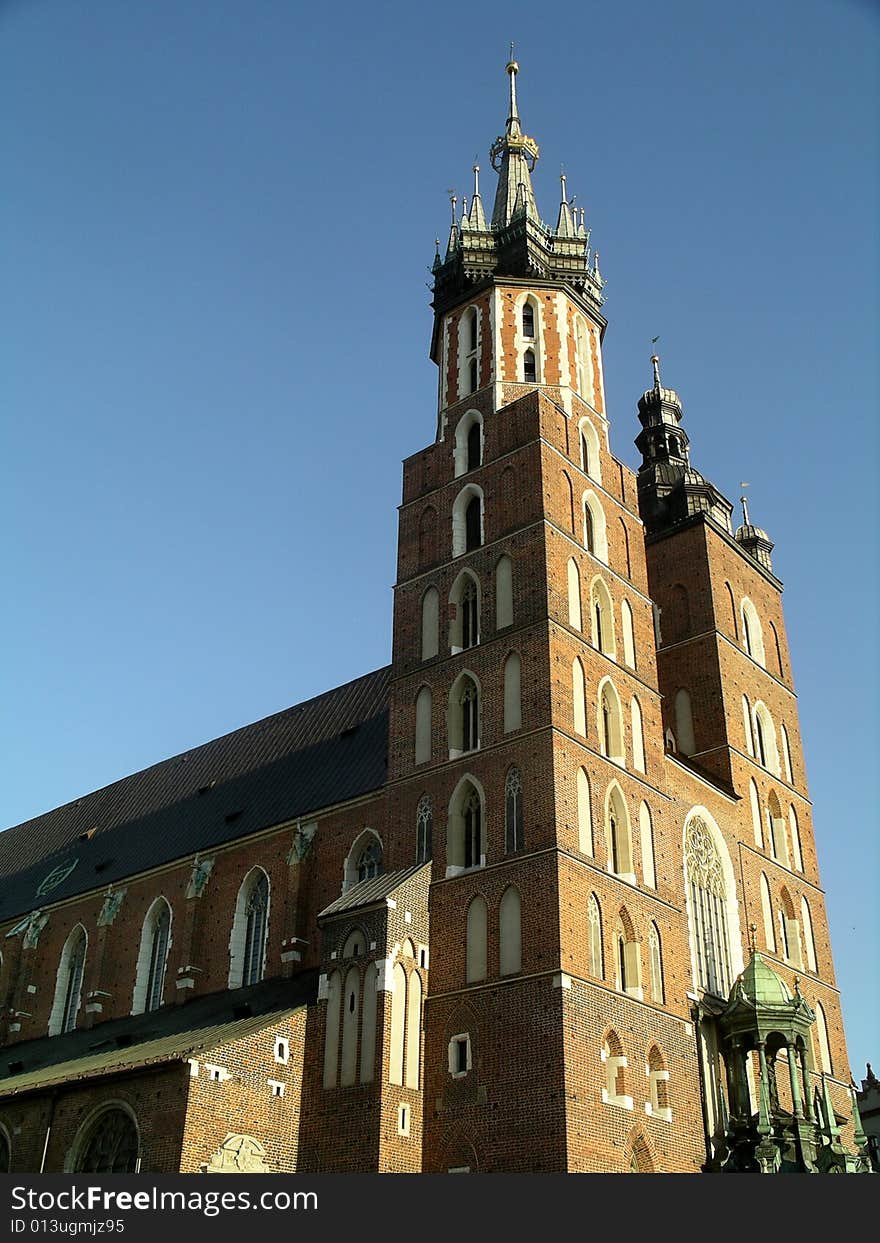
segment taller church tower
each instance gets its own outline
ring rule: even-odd
[[[817,1167],[818,1123],[839,1131],[849,1075],[813,841],[780,601],[767,536],[747,523],[732,535],[729,502],[691,467],[679,400],[658,375],[640,402],[642,467],[637,476],[610,452],[602,373],[603,281],[585,222],[562,194],[555,228],[541,221],[530,177],[540,149],[522,129],[517,102],[517,63],[510,61],[508,122],[490,150],[498,181],[489,217],[475,166],[473,195],[453,215],[446,251],[435,258],[431,355],[439,370],[437,440],[405,462],[394,619],[388,800],[393,855],[430,860],[430,982],[424,1009],[424,1170],[557,1171]],[[764,979],[756,958],[792,1004],[788,1040],[744,1027],[741,1014]],[[749,963],[751,993],[730,991]],[[753,1155],[763,1136],[764,1165]]]

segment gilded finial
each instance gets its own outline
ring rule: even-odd
[[[749,925],[749,943],[752,955],[756,952],[756,943],[755,945],[757,930],[757,926],[754,922]]]
[[[510,97],[508,125],[515,121],[519,121],[517,108],[516,91],[516,75],[520,67],[513,56],[514,43],[510,43],[511,51],[510,59],[506,66],[506,71],[509,76],[509,87]]]

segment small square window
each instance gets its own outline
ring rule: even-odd
[[[450,1041],[448,1049],[448,1060],[449,1072],[454,1078],[462,1077],[468,1073],[472,1064],[471,1047],[469,1034],[465,1033],[453,1037]]]
[[[278,1081],[270,1080],[267,1081],[272,1097],[279,1098],[284,1096],[285,1088],[285,1083]]]

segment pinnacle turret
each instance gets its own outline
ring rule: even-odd
[[[470,295],[475,284],[493,275],[542,278],[567,282],[598,308],[602,303],[603,280],[598,267],[598,255],[592,253],[583,210],[574,211],[568,198],[565,174],[562,178],[562,200],[555,230],[541,221],[531,177],[539,156],[538,143],[523,131],[517,100],[518,63],[511,58],[506,67],[508,78],[508,114],[504,133],[497,137],[490,150],[490,161],[498,176],[491,219],[488,223],[480,191],[478,162],[473,165],[474,185],[469,207],[465,197],[459,218],[454,215],[445,256],[439,266],[434,262],[434,307],[440,309]]]

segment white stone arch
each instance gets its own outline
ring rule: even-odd
[[[712,813],[702,805],[694,805],[688,813],[683,823],[683,844],[682,863],[688,921],[692,976],[695,987],[700,987],[695,939],[695,931],[698,927],[688,871],[688,854],[686,846],[689,829],[695,820],[702,822],[714,845],[724,889],[723,906],[726,923],[729,978],[726,982],[728,992],[733,981],[744,968],[739,903],[737,898],[736,879],[728,848],[723,835]]]
[[[602,484],[601,473],[600,440],[594,425],[589,418],[583,417],[578,424],[578,448],[581,470],[597,483]]]
[[[568,624],[574,629],[580,631],[582,627],[582,616],[580,574],[577,562],[572,556],[567,563],[568,609]]]
[[[323,1076],[323,1085],[325,1089],[335,1087],[337,1083],[339,1042],[342,1002],[342,973],[336,969],[330,975],[327,981],[327,1004],[325,1022],[325,1034]]]
[[[751,600],[747,597],[743,597],[740,606],[740,612],[744,649],[761,667],[766,667],[766,661],[762,625],[757,610]]]
[[[585,548],[603,563],[608,564],[607,524],[604,511],[598,498],[593,490],[587,490],[582,497],[583,543]]]
[[[687,688],[680,688],[676,693],[674,701],[674,709],[678,750],[685,756],[690,756],[695,752],[696,748],[694,733],[691,696]]]
[[[743,693],[742,698],[742,706],[744,733],[744,740],[747,753],[750,757],[755,758],[755,749],[751,710],[747,696]]]
[[[766,874],[762,872],[760,878],[760,896],[764,941],[765,948],[772,953],[776,953],[776,943],[772,905],[769,883]]]
[[[594,404],[593,368],[591,346],[591,334],[582,315],[575,314],[576,379],[577,390],[582,399],[592,405]]]
[[[346,892],[359,882],[358,870],[367,851],[371,851],[374,859],[378,857],[380,873],[383,869],[384,851],[382,839],[378,832],[367,826],[358,834],[353,843],[344,862],[344,872],[342,892]]]
[[[447,730],[449,757],[451,759],[480,748],[482,736],[482,705],[483,695],[479,679],[469,668],[460,672],[450,688],[447,706]],[[475,728],[476,736],[468,740],[465,735],[465,712],[464,697],[469,694],[472,688],[476,694],[476,709]],[[469,740],[472,745],[465,745]]]
[[[496,630],[502,629],[512,624],[514,619],[513,602],[512,561],[508,555],[504,554],[498,560],[495,567],[495,594]]]
[[[589,593],[590,605],[590,630],[593,646],[612,659],[616,659],[616,643],[613,601],[607,585],[601,575],[597,575],[591,580]]]
[[[377,963],[369,963],[366,967],[364,976],[363,987],[362,1019],[360,1065],[360,1083],[370,1083],[374,1081],[375,1073],[375,1063],[378,969]]]
[[[132,1123],[136,1134],[139,1154],[141,1150],[141,1135],[137,1115],[129,1102],[122,1098],[117,1097],[103,1101],[94,1107],[79,1124],[73,1140],[64,1157],[63,1166],[64,1172],[75,1172],[96,1127],[103,1115],[118,1110],[126,1114]]]
[[[483,489],[478,484],[468,483],[460,491],[454,502],[452,512],[452,535],[453,557],[460,556],[485,543],[485,502]],[[479,528],[479,541],[469,549],[467,538],[467,512],[470,502],[476,498],[479,502],[480,523]]]
[[[340,1062],[340,1086],[351,1086],[357,1081],[358,1071],[358,1035],[360,1023],[361,993],[361,978],[360,969],[352,964],[346,972],[342,995],[342,1050]]]
[[[415,704],[414,758],[417,765],[431,761],[432,756],[433,730],[433,698],[431,688],[427,685],[422,685],[417,693]]]
[[[611,678],[606,676],[600,682],[597,689],[597,726],[600,748],[603,754],[621,767],[625,766],[624,736],[622,707],[620,697]]]
[[[456,359],[458,370],[458,394],[459,400],[478,390],[480,386],[480,350],[482,322],[481,308],[473,303],[462,312],[458,322]]]
[[[804,868],[801,844],[798,818],[794,806],[790,804],[788,813],[789,823],[789,830],[794,866],[797,871],[803,872]]]
[[[250,954],[256,954],[255,966],[251,969],[256,970],[257,980],[262,979],[264,974],[271,910],[271,883],[265,870],[257,864],[247,872],[239,887],[229,941],[229,964],[228,987],[232,989],[242,987],[248,957],[248,940],[249,906],[250,900],[261,880],[265,880],[267,897],[262,927],[256,929],[258,942],[250,948]],[[249,979],[248,983],[257,982]]]
[[[755,756],[762,765],[775,775],[781,778],[781,768],[774,723],[770,711],[762,701],[757,701],[752,709],[754,726]]]
[[[154,993],[156,988],[155,980],[157,972],[161,974],[161,980],[158,984],[159,1003],[161,1007],[168,956],[172,943],[173,909],[165,897],[159,894],[147,910],[143,923],[137,960],[131,1014],[143,1014],[151,1001],[150,993]],[[167,912],[168,922],[165,944],[157,943],[157,932],[162,916]]]
[[[405,1074],[404,1078],[405,1086],[416,1090],[420,1086],[422,1011],[422,983],[418,971],[413,970],[409,972],[407,994]]]
[[[468,440],[472,429],[476,424],[480,430],[480,442],[479,465],[483,462],[484,445],[483,432],[484,424],[482,414],[475,409],[469,409],[460,418],[456,427],[454,445],[454,477],[459,478],[475,467],[468,467]]]
[[[429,586],[422,596],[421,607],[421,660],[427,660],[438,655],[439,649],[439,594],[435,586]]]
[[[632,608],[627,600],[623,600],[621,604],[621,618],[623,642],[623,661],[630,668],[635,669],[637,666],[635,650],[634,625]]]
[[[520,382],[534,382],[539,384],[543,382],[544,340],[544,323],[541,303],[537,296],[529,291],[523,291],[516,298],[514,302],[516,334],[516,379]],[[533,351],[535,363],[535,381],[525,381],[524,361],[527,350]],[[523,313],[526,305],[531,305],[534,321],[534,336],[528,336],[524,333]]]
[[[366,953],[368,941],[365,929],[361,924],[355,924],[347,932],[341,951],[340,957],[344,960],[349,958],[358,957]]]
[[[49,1018],[48,1035],[55,1035],[74,1028],[82,1000],[83,977],[88,953],[88,935],[83,923],[77,923],[70,931],[62,949],[57,970],[53,1003]]]
[[[446,854],[446,877],[457,875],[471,867],[486,865],[486,800],[484,788],[478,779],[470,773],[465,773],[456,786],[449,803],[447,817]],[[473,844],[479,847],[477,861],[467,863],[465,834],[466,830],[466,807],[472,791],[476,793],[479,804],[479,841]]]
[[[450,615],[449,628],[449,641],[450,649],[453,654],[477,645],[480,640],[482,616],[482,590],[479,576],[469,569],[462,569],[455,579],[449,594]],[[466,619],[464,613],[467,605],[468,587],[475,593],[475,618]]]
[[[405,970],[401,963],[397,961],[392,972],[393,988],[391,998],[390,1051],[389,1062],[389,1082],[393,1085],[402,1086],[404,1079],[404,1049],[406,1018],[407,979]]]
[[[604,820],[606,843],[606,866],[608,872],[634,884],[636,880],[634,870],[632,840],[632,831],[627,803],[622,790],[617,781],[613,780],[609,785],[605,795],[604,808]]]
[[[815,1006],[819,1070],[827,1074],[833,1074],[833,1066],[828,1035],[827,1021],[824,1008],[818,999]]]

